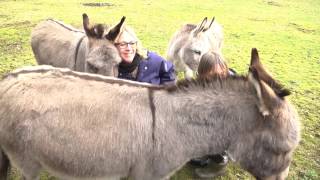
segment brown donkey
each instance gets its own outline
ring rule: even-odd
[[[201,157],[208,154],[215,154],[226,151],[230,158],[258,179],[284,180],[287,175],[293,152],[299,141],[299,122],[297,113],[285,97],[288,91],[278,84],[264,69],[259,60],[257,52],[254,48],[248,77],[236,76],[218,79],[198,79],[180,82],[170,89],[98,75],[71,71],[66,69],[41,66],[21,69],[8,74],[0,83],[0,178],[6,179],[9,162],[19,170],[27,180],[36,179],[40,171],[44,170],[61,179],[95,179],[129,177],[136,180],[158,180],[167,178],[192,158]]]

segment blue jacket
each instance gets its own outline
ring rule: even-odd
[[[146,59],[142,59],[139,64],[138,67],[137,76],[135,80],[141,82],[145,82],[157,85],[164,84],[172,82],[174,82],[176,77],[175,74],[174,66],[173,65],[170,61],[166,61],[165,59],[153,52],[148,52],[147,57]],[[119,78],[128,79],[129,76],[125,74],[119,74],[118,76]]]

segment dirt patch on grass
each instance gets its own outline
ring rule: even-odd
[[[10,16],[6,15],[0,14],[0,18],[8,18]]]
[[[308,29],[307,29],[303,27],[302,26],[295,23],[289,23],[289,26],[295,28],[295,29],[304,33],[310,34],[308,33],[314,33],[315,31],[316,30]]]
[[[11,54],[13,54],[21,52],[23,48],[23,43],[21,41],[9,42],[8,41],[4,39],[0,39],[0,43],[1,45],[0,49],[0,53]]]
[[[96,2],[98,3],[94,2],[96,3],[91,2],[93,3],[82,3],[83,6],[100,7],[103,7],[108,6],[106,7],[115,6],[114,4],[105,2],[105,3],[100,2],[102,3]]]
[[[0,25],[0,28],[16,27],[31,27],[34,25],[29,21],[20,21],[22,22],[8,23]]]
[[[264,19],[252,18],[248,18],[248,20],[253,21],[261,22],[265,22],[269,20]]]
[[[282,6],[279,2],[273,1],[266,1],[267,4],[272,6],[281,7]]]
[[[233,33],[231,34],[229,35],[238,39],[239,37],[240,39],[240,35],[235,33]]]

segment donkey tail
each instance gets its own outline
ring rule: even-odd
[[[8,157],[7,157],[1,149],[0,147],[0,180],[7,180],[8,173],[10,165]]]

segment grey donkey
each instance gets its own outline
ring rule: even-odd
[[[126,17],[122,17],[121,21],[112,28],[105,30],[105,28],[101,23],[93,26],[89,25],[89,19],[87,15],[83,13],[83,24],[84,32],[74,28],[59,21],[50,19],[39,23],[33,30],[31,36],[31,43],[32,49],[38,64],[41,65],[45,64],[57,67],[65,67],[76,71],[94,73],[110,76],[118,76],[118,65],[121,61],[119,54],[113,42],[119,33]]]
[[[71,71],[66,69],[43,66],[21,69],[6,75],[0,84],[0,178],[6,179],[9,162],[19,170],[27,180],[36,179],[40,171],[44,170],[61,179],[95,179],[129,177],[135,180],[158,180],[168,178],[192,158],[201,157],[208,154],[216,154],[226,150],[231,159],[258,179],[284,180],[287,175],[293,152],[298,145],[300,132],[298,116],[294,108],[286,98],[290,93],[266,72],[259,60],[256,49],[252,49],[252,59],[248,76],[238,76],[215,79],[200,79],[180,81],[176,85],[168,87],[156,86],[98,75]]]
[[[197,25],[193,24],[185,24],[174,34],[169,43],[167,53],[167,59],[173,62],[175,66],[177,71],[181,71],[185,73],[185,78],[189,79],[193,77],[193,71],[197,70],[201,56],[207,52],[212,51],[221,55],[222,57],[222,52],[221,52],[223,41],[223,31],[221,26],[213,19],[209,22],[207,21],[207,17],[205,17],[202,22]]]

